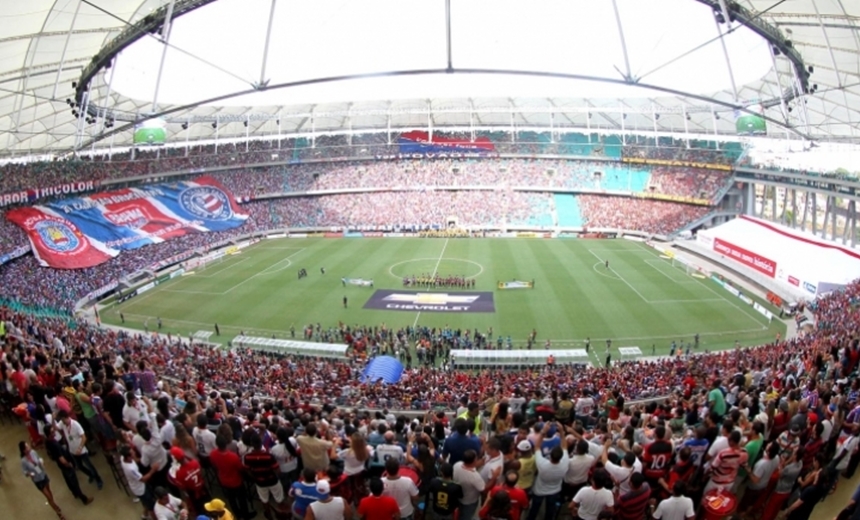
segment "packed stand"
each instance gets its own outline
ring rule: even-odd
[[[590,229],[633,229],[653,234],[670,235],[679,231],[685,226],[705,216],[712,210],[708,207],[688,205],[647,199],[592,195],[578,195],[578,200],[585,224]]]
[[[411,366],[397,385],[361,384],[356,379],[361,363],[271,357],[238,349],[225,353],[156,335],[128,335],[79,323],[72,329],[63,321],[39,320],[2,309],[6,333],[0,365],[1,398],[24,420],[29,438],[20,444],[22,470],[61,518],[73,505],[54,501],[44,466],[59,464],[65,484],[84,505],[92,502],[91,487],[103,487],[102,476],[89,458],[95,448],[105,452],[120,469],[143,517],[156,519],[229,514],[247,520],[260,508],[267,518],[351,519],[354,510],[363,518],[412,518],[415,514],[466,520],[531,520],[555,517],[561,507],[578,519],[691,519],[699,508],[709,514],[716,498],[738,500],[737,512],[746,518],[808,520],[818,502],[854,473],[860,461],[860,383],[855,376],[860,354],[855,332],[860,325],[860,283],[854,282],[843,291],[826,296],[810,306],[818,325],[805,336],[754,348],[597,368],[554,367],[512,373],[478,372]],[[353,353],[372,336],[386,337],[420,360],[428,355],[428,328],[388,332],[383,326],[346,331]],[[416,395],[446,395],[441,408],[410,419],[385,410],[371,413],[366,410],[394,391],[407,400]],[[665,398],[634,405],[626,401],[652,392]],[[858,504],[853,500],[839,517],[850,518]],[[304,336],[325,335],[311,325]],[[89,478],[89,486],[77,479],[79,471]],[[384,398],[399,409],[405,403]]]

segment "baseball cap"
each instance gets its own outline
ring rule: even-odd
[[[330,492],[330,483],[326,480],[319,480],[316,485],[317,492],[323,495],[328,495]]]
[[[184,460],[185,456],[185,455],[184,451],[180,448],[176,446],[175,446],[170,449],[169,453],[174,459],[179,460]]]
[[[211,512],[222,512],[226,510],[226,504],[221,500],[216,498],[209,502],[205,503],[204,507],[206,511]]]
[[[532,447],[531,443],[527,440],[522,440],[524,441],[520,441],[517,445],[517,450],[524,452],[529,451],[533,448]]]
[[[801,426],[797,424],[792,424],[790,427],[790,433],[797,435],[801,432]]]

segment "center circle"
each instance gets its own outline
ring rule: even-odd
[[[389,270],[389,274],[398,279],[431,275],[435,272],[439,276],[443,277],[454,276],[462,276],[468,279],[476,278],[484,271],[483,266],[476,262],[468,260],[452,258],[417,258],[396,263],[390,266]]]

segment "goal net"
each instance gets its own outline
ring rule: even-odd
[[[684,270],[687,275],[697,278],[703,279],[709,277],[710,273],[701,266],[684,257],[676,255],[672,259],[672,265]]]

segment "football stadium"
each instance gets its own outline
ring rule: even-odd
[[[5,0],[0,21],[0,336],[0,508],[8,518],[199,520],[525,520],[860,519],[860,253],[857,214],[860,179],[860,4],[843,0],[609,0],[601,2],[470,0],[289,2],[285,0]]]

